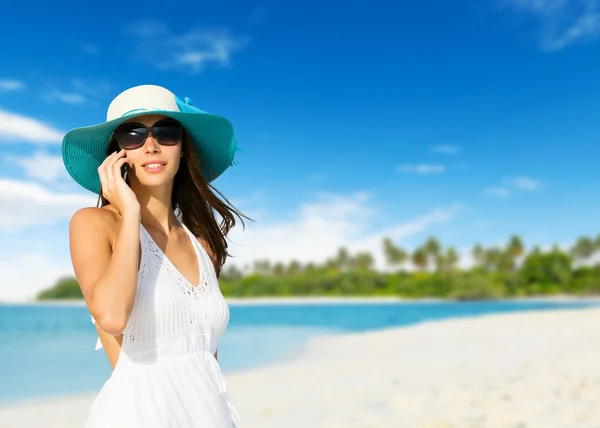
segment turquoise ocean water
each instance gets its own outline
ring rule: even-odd
[[[224,373],[240,371],[295,357],[301,352],[307,340],[321,334],[364,331],[450,318],[477,316],[494,313],[534,310],[563,309],[597,306],[599,302],[585,301],[553,302],[549,301],[497,301],[493,302],[474,302],[364,303],[360,302],[261,304],[230,304],[231,316],[229,325],[219,344],[219,362]],[[85,306],[32,304],[0,304],[0,405],[32,399],[76,393],[96,392],[110,375],[110,368],[103,350],[95,351],[96,333]]]

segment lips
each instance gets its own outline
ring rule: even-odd
[[[166,166],[166,162],[160,161],[149,161],[142,164],[143,169],[149,172],[159,172],[163,170]]]
[[[155,161],[149,161],[142,164],[142,167],[155,167],[162,166],[166,165],[166,162],[157,160],[153,160]]]

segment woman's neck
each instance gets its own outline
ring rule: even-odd
[[[137,194],[141,209],[141,220],[143,225],[155,229],[159,229],[166,233],[179,223],[175,215],[171,200],[171,189],[153,189],[153,192],[141,192]]]

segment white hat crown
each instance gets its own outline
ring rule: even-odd
[[[164,111],[179,112],[180,110],[177,104],[175,95],[170,91],[163,87],[155,85],[140,85],[127,89],[115,97],[108,107],[106,119],[109,121],[121,117],[146,111]]]

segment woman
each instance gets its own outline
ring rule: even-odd
[[[240,419],[231,403],[217,360],[217,344],[229,321],[229,309],[218,287],[218,276],[228,254],[226,236],[235,223],[234,213],[244,223],[239,212],[215,196],[209,184],[232,164],[236,146],[233,129],[229,121],[197,109],[187,98],[183,101],[163,87],[144,85],[131,88],[118,95],[109,105],[106,123],[69,131],[63,139],[63,161],[71,177],[83,187],[100,195],[100,207],[83,209],[75,213],[70,223],[70,244],[73,267],[99,337],[97,348],[104,347],[113,371],[91,406],[86,428],[148,427],[217,428],[236,427]],[[221,216],[221,224],[217,223],[214,210]]]

